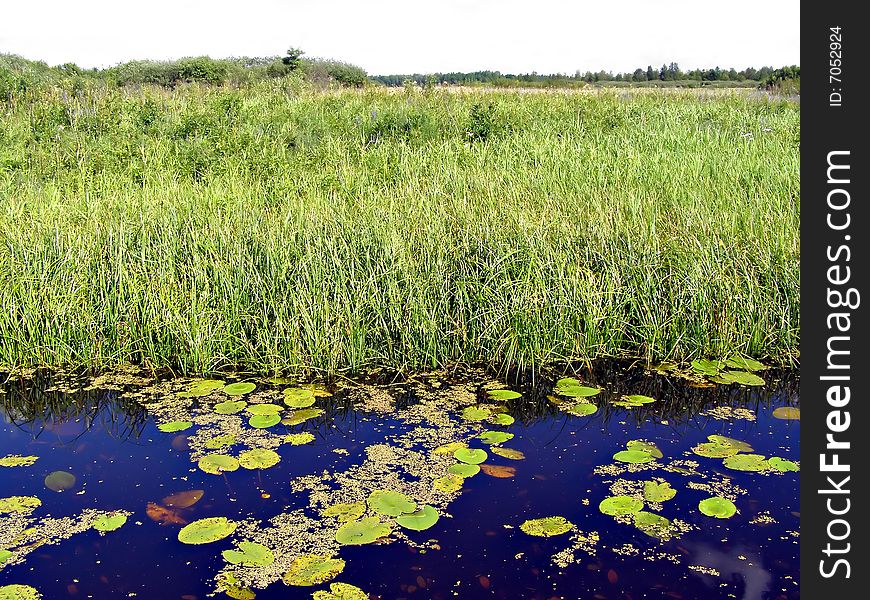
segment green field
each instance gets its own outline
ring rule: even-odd
[[[626,91],[558,92],[362,90],[316,91],[291,78],[232,87],[125,88],[88,85],[72,91],[50,86],[0,101],[0,365],[106,367],[129,361],[196,374],[230,366],[259,371],[332,372],[381,366],[409,369],[478,361],[496,366],[535,366],[561,360],[623,355],[651,360],[720,356],[736,351],[781,364],[795,364],[799,342],[799,105],[741,91]]]

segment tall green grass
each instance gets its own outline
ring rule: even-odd
[[[603,356],[634,356],[651,360],[742,352],[783,364],[794,361],[799,340],[799,107],[742,93],[646,92],[544,93],[363,90],[315,93],[299,82],[281,80],[236,89],[189,86],[176,89],[33,91],[0,104],[0,364],[108,367],[126,361],[201,373],[232,365],[260,371],[357,370],[379,365],[405,369],[481,361],[504,368]]]

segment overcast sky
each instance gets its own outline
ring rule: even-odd
[[[250,0],[233,2],[222,0],[28,0],[0,0],[0,51],[57,64],[73,62],[86,67],[110,65],[133,59],[165,59],[204,54],[215,57],[280,55],[290,46],[301,47],[307,55],[334,58],[358,64],[372,74],[489,70],[548,73],[594,70],[631,71],[638,67],[676,61],[683,69],[699,67],[736,67],[799,64],[799,0],[625,0],[599,1],[572,0]]]

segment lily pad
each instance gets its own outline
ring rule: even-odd
[[[256,384],[249,382],[238,382],[227,385],[223,389],[224,394],[236,396],[248,394],[256,389]]]
[[[222,434],[206,439],[203,443],[203,447],[206,449],[215,450],[233,445],[236,441],[236,437],[231,434]]]
[[[630,403],[639,405],[652,403],[656,401],[656,399],[649,396],[643,395],[636,394],[624,396]]]
[[[238,460],[239,464],[244,468],[251,470],[269,468],[277,464],[280,460],[280,455],[273,450],[260,448],[256,448],[241,453]]]
[[[658,538],[665,536],[670,531],[671,525],[670,520],[660,515],[646,511],[640,511],[634,514],[634,523],[636,527],[648,535]]]
[[[676,490],[672,488],[668,482],[645,481],[644,486],[644,498],[650,502],[660,502],[667,501],[675,497],[676,493]]]
[[[730,379],[736,383],[747,386],[763,386],[765,383],[764,379],[752,373],[744,371],[726,371],[725,375]]]
[[[452,442],[436,447],[432,452],[433,455],[443,456],[446,455],[452,455],[457,449],[467,448],[467,444],[465,442],[458,441]]]
[[[765,365],[755,360],[737,355],[734,355],[725,361],[726,366],[737,370],[753,372],[768,369]]]
[[[223,380],[201,380],[193,383],[189,386],[187,392],[184,394],[190,397],[202,397],[210,395],[213,392],[223,387],[225,383]]]
[[[247,412],[252,415],[260,416],[277,415],[283,411],[283,407],[273,404],[253,404],[246,407]]]
[[[0,549],[0,565],[1,565],[7,561],[7,560],[13,556],[13,554],[11,551],[4,549]]]
[[[199,469],[209,474],[218,475],[224,472],[231,472],[236,471],[239,467],[239,461],[232,456],[220,454],[209,454],[202,457],[198,460],[198,465]]]
[[[482,421],[488,419],[491,415],[490,411],[483,407],[468,406],[461,413],[462,418],[471,421]]]
[[[640,450],[625,450],[617,452],[613,456],[614,459],[620,462],[635,464],[647,463],[653,461],[654,457],[648,452]]]
[[[282,577],[284,584],[298,586],[311,586],[326,582],[334,578],[344,570],[345,560],[324,555],[312,554],[305,554],[294,559],[288,570]]]
[[[550,537],[565,534],[575,526],[563,516],[554,516],[549,517],[527,520],[520,525],[520,529],[525,533],[529,535],[544,537]]]
[[[281,421],[283,424],[292,426],[300,424],[306,421],[324,414],[323,409],[308,408],[306,409],[301,409],[293,411],[286,415]]]
[[[204,490],[197,489],[179,492],[165,497],[161,500],[163,505],[173,508],[189,508],[198,502],[204,495]]]
[[[573,416],[583,417],[584,416],[589,416],[596,413],[598,409],[596,405],[586,402],[579,402],[564,410],[564,412]]]
[[[38,460],[39,456],[32,456],[10,455],[0,459],[0,467],[18,467],[31,466]]]
[[[516,467],[496,465],[481,464],[479,467],[482,472],[487,475],[496,478],[513,478],[516,474]]]
[[[453,493],[457,492],[461,489],[464,482],[464,478],[460,476],[452,474],[448,474],[448,475],[437,478],[433,482],[433,488],[438,491],[444,493]]]
[[[39,498],[31,496],[11,496],[13,497],[0,498],[0,514],[15,513],[30,513],[42,504]]]
[[[56,492],[62,492],[74,487],[77,481],[75,476],[71,473],[67,471],[54,471],[45,477],[44,481],[44,485],[49,489]]]
[[[567,380],[563,379],[558,382],[554,392],[559,395],[574,398],[583,398],[595,396],[601,392],[601,388],[581,385],[577,380]],[[566,381],[572,382],[567,384]]]
[[[449,473],[465,478],[471,477],[480,472],[481,468],[480,466],[476,464],[459,463],[453,465],[448,468]]]
[[[461,462],[468,464],[479,464],[484,462],[487,460],[488,456],[487,452],[481,449],[460,448],[453,453],[454,458]],[[494,453],[495,448],[491,449]]]
[[[512,425],[515,421],[514,417],[508,414],[504,413],[498,413],[493,416],[491,420],[494,424],[505,426]]]
[[[612,516],[627,515],[637,513],[643,509],[644,503],[640,500],[630,496],[619,495],[606,498],[600,502],[599,507],[600,512]]]
[[[502,447],[493,447],[489,450],[494,454],[512,460],[522,460],[526,458],[524,453],[518,450]]]
[[[347,522],[356,520],[364,514],[366,510],[366,505],[362,502],[357,502],[353,503],[341,503],[333,505],[325,509],[322,513],[323,516],[336,518],[341,522]]]
[[[374,511],[382,515],[395,517],[416,510],[417,505],[413,500],[404,494],[391,490],[375,490],[367,497],[367,505]]]
[[[722,370],[725,366],[724,361],[704,359],[698,359],[691,362],[692,369],[701,374],[709,376],[714,376]]]
[[[267,414],[265,415],[254,415],[249,420],[249,425],[254,428],[261,429],[269,428],[281,422],[282,420],[280,415],[276,414]]]
[[[336,582],[330,585],[330,591],[318,590],[313,593],[312,600],[369,600],[369,594],[358,587],[349,584]]]
[[[192,522],[181,529],[178,534],[178,540],[183,543],[187,544],[196,545],[211,543],[226,538],[234,532],[237,526],[236,523],[224,517],[209,517]]]
[[[284,442],[294,446],[302,445],[307,444],[315,440],[315,436],[309,432],[300,432],[302,433],[288,434],[284,437]]]
[[[745,452],[749,453],[753,452],[752,446],[747,442],[719,435],[714,434],[708,436],[708,440],[713,443],[729,446],[736,449],[739,452]]]
[[[233,572],[224,572],[218,575],[217,580],[223,588],[226,595],[234,600],[255,600],[256,596],[255,592],[249,588],[239,586],[240,582]]]
[[[777,407],[772,413],[775,418],[785,420],[800,420],[800,409],[795,407]]]
[[[226,400],[215,405],[214,410],[217,414],[226,415],[235,414],[244,410],[247,405],[247,402],[243,400]]]
[[[284,401],[287,406],[294,408],[306,408],[311,406],[315,403],[316,399],[314,391],[302,388],[289,388],[284,390]]]
[[[770,469],[770,465],[764,456],[756,454],[739,454],[725,458],[723,462],[724,466],[730,469],[742,471],[758,472]]]
[[[116,514],[112,515],[104,515],[97,518],[93,521],[92,527],[96,530],[102,532],[109,532],[117,530],[126,523],[128,517],[124,514]]]
[[[696,445],[691,449],[693,453],[699,456],[710,458],[724,458],[736,455],[739,451],[732,446],[713,442],[709,442]]]
[[[722,497],[717,496],[700,501],[698,507],[700,512],[707,516],[723,519],[732,517],[737,511],[736,507],[732,501]]]
[[[247,541],[243,541],[238,544],[239,550],[226,550],[221,553],[223,557],[228,563],[252,567],[259,566],[263,567],[271,565],[275,561],[275,557],[272,551],[267,547],[258,543]]]
[[[630,440],[626,445],[627,450],[640,450],[648,453],[655,458],[663,458],[663,454],[656,444],[653,442],[645,440]]]
[[[522,395],[518,392],[506,389],[501,389],[497,390],[487,390],[487,397],[493,400],[504,401],[520,398]]]
[[[396,518],[396,523],[404,528],[416,531],[423,531],[435,525],[439,518],[437,510],[429,505],[422,505],[418,510],[412,513],[402,515]]]
[[[383,523],[376,517],[372,516],[357,520],[347,522],[336,530],[335,538],[341,545],[362,545],[372,543],[391,534],[391,527],[389,523]]]
[[[798,464],[792,461],[778,457],[771,457],[768,461],[769,466],[774,470],[782,472],[798,472],[800,469]]]
[[[193,423],[189,421],[174,421],[164,424],[158,425],[158,429],[162,432],[171,433],[183,431],[192,427]]]
[[[514,437],[514,434],[501,431],[486,431],[477,436],[484,444],[499,444],[508,441]]]
[[[0,586],[0,600],[39,600],[43,597],[36,589],[28,585],[16,584]]]

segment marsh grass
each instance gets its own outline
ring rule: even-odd
[[[748,97],[742,93],[646,92],[567,93],[364,91],[314,92],[298,81],[269,81],[237,89],[184,86],[174,90],[89,88],[72,93],[56,88],[32,91],[0,106],[0,364],[107,367],[127,361],[202,373],[230,366],[259,371],[353,371],[378,365],[402,369],[435,367],[456,362],[483,362],[503,369],[602,356],[635,356],[650,360],[741,352],[782,364],[794,362],[799,340],[799,107],[789,102]]]

